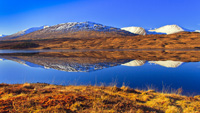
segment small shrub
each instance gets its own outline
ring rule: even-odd
[[[10,48],[15,49],[19,49],[32,48],[39,47],[39,44],[27,42],[23,43],[21,43],[13,46]]]
[[[52,49],[49,47],[45,47],[42,49]]]

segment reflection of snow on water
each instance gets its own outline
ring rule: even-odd
[[[166,61],[149,61],[149,63],[152,63],[160,65],[166,67],[175,68],[180,66],[183,62],[178,61],[174,61],[168,60]]]
[[[144,60],[134,60],[127,63],[121,65],[128,66],[140,66],[144,65],[146,61]]]

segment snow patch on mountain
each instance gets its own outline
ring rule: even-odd
[[[64,23],[53,26],[47,28],[42,30],[41,32],[55,32],[59,31],[64,32],[70,32],[85,31],[95,31],[110,32],[114,31],[115,32],[123,32],[132,34],[130,32],[123,30],[122,30],[119,28],[118,28],[107,26],[100,24],[92,22],[87,21],[85,22],[72,22]]]
[[[34,27],[20,31],[14,34],[11,35],[17,36],[21,36],[29,33],[43,29],[45,29],[49,27],[50,26],[43,26],[39,27]]]
[[[140,27],[136,27],[132,26],[133,27],[125,27],[120,29],[125,30],[135,34],[142,35],[146,35],[146,30],[144,28]]]
[[[152,32],[161,33],[172,34],[184,31],[185,30],[177,25],[167,25],[156,29],[150,30],[147,31]]]

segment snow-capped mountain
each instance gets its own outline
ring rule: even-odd
[[[132,26],[133,27],[125,27],[120,29],[125,30],[135,34],[142,35],[146,35],[146,30],[144,28],[140,27],[136,27]]]
[[[174,61],[169,60],[165,61],[149,61],[149,63],[152,63],[160,65],[166,67],[171,68],[175,68],[181,65],[183,62],[179,61]]]
[[[148,34],[146,35],[151,34],[172,34],[184,31],[193,32],[196,30],[192,30],[186,29],[177,25],[165,25],[167,26],[163,26],[159,28],[151,29],[145,29],[141,27],[133,27],[135,26],[131,27],[126,27],[120,29],[122,29],[133,33],[135,34],[144,35]],[[199,30],[195,31],[198,32],[198,31]]]
[[[20,36],[24,31],[16,33],[18,37],[17,39],[22,40],[27,40],[44,39],[63,38],[78,38],[85,37],[89,38],[100,37],[110,37],[127,36],[131,36],[136,35],[128,31],[122,30],[120,28],[110,27],[112,26],[107,26],[100,24],[92,22],[87,21],[85,22],[72,22],[64,23],[48,27],[44,29],[43,28],[34,32],[25,32],[29,34],[27,34],[22,36]]]
[[[195,32],[200,32],[200,30],[195,30]]]
[[[16,38],[30,33],[36,31],[50,27],[48,26],[41,26],[39,27],[34,27],[23,30],[18,32],[11,35],[5,36],[6,37],[2,38],[3,40],[6,39],[15,39]]]
[[[47,26],[35,27],[23,30],[11,35],[6,36],[4,35],[0,35],[1,40],[17,39],[22,40],[27,40],[44,39],[63,38],[79,38],[84,37],[88,38],[93,37],[110,37],[129,36],[139,35],[158,34],[171,34],[180,32],[184,31],[193,32],[200,32],[200,30],[189,30],[174,24],[175,25],[169,25],[163,26],[159,28],[153,29],[145,29],[141,27],[133,27],[135,26],[130,27],[118,28],[104,25],[88,21],[84,22],[72,22],[64,23],[52,26]]]
[[[167,25],[156,29],[150,30],[148,30],[149,33],[153,32],[154,35],[155,31],[157,33],[161,33],[172,34],[180,32],[185,31],[185,30],[177,25]]]
[[[7,36],[7,35],[0,34],[0,38]]]
[[[58,25],[52,26],[41,31],[42,32],[54,32],[59,31],[66,32],[70,32],[85,31],[97,31],[110,32],[114,31],[115,32],[124,32],[128,33],[126,31],[119,29],[121,28],[110,27],[112,26],[107,26],[100,24],[88,21],[84,22],[71,22],[59,24]]]

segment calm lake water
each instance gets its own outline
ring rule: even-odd
[[[195,95],[200,94],[200,51],[165,51],[161,50],[151,51],[152,50],[140,51],[131,50],[127,51],[115,51],[111,50],[107,51],[65,51],[39,50],[35,51],[21,50],[0,50],[0,83],[7,83],[12,84],[29,82],[30,83],[35,83],[37,82],[64,85],[116,85],[120,87],[124,84],[132,88],[147,89],[147,87],[150,87],[160,91],[163,89],[170,91],[174,89],[182,88],[185,95]]]

